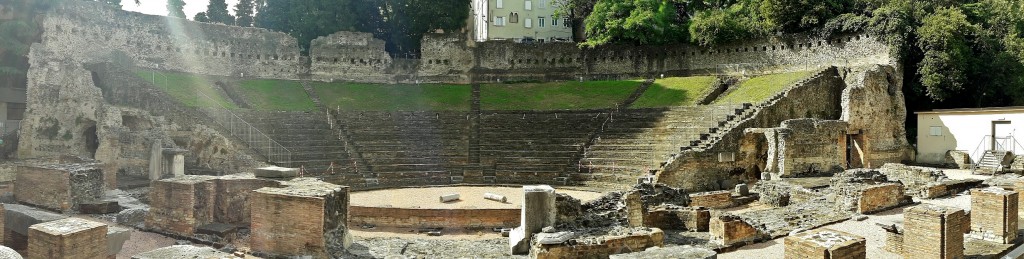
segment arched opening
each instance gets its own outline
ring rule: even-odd
[[[96,152],[99,146],[99,140],[97,134],[97,129],[95,125],[92,125],[85,129],[83,133],[85,144],[86,150],[90,153],[90,157],[95,159]]]

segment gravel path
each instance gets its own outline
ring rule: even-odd
[[[513,256],[509,254],[508,242],[507,238],[500,238],[484,240],[449,240],[437,239],[433,240],[419,239],[379,238],[357,238],[349,250],[353,258],[529,258],[525,256]]]

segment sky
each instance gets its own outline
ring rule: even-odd
[[[138,12],[147,14],[167,16],[166,0],[140,0],[141,5],[136,5],[134,0],[122,0],[122,5],[124,10]],[[208,0],[183,0],[186,4],[184,7],[184,11],[188,19],[193,19],[194,15],[197,13],[206,11]],[[234,14],[234,6],[237,4],[238,0],[226,0],[229,13]]]

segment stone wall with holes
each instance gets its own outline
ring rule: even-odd
[[[310,73],[315,78],[326,81],[335,80],[381,82],[389,82],[388,70],[393,64],[391,58],[385,50],[385,42],[376,38],[370,33],[340,31],[330,35],[316,38],[311,42],[310,51],[311,66]]]
[[[804,118],[783,121],[781,127],[768,129],[746,129],[744,133],[761,132],[767,141],[767,147],[759,153],[768,154],[764,171],[783,177],[794,177],[830,174],[844,170],[846,166],[846,130],[848,125],[845,121],[825,120]]]
[[[117,10],[96,2],[78,1],[69,1],[55,8],[47,14],[43,24],[44,31],[41,44],[57,54],[79,61],[106,60],[111,52],[120,51],[138,65],[145,68],[212,75],[275,78],[294,78],[309,71],[304,67],[296,39],[283,33],[257,28],[248,28],[196,22],[180,19]]]

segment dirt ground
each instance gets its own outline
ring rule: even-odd
[[[378,207],[417,208],[456,209],[462,208],[489,209],[511,209],[520,208],[523,202],[523,189],[519,187],[473,186],[447,186],[441,187],[407,188],[366,191],[350,193],[350,205],[355,206]],[[559,193],[564,193],[581,200],[585,202],[599,198],[603,193],[573,190],[555,189]],[[484,193],[492,193],[506,196],[508,201],[504,203],[484,199]],[[440,196],[455,193],[460,194],[460,200],[444,203],[439,201]]]

